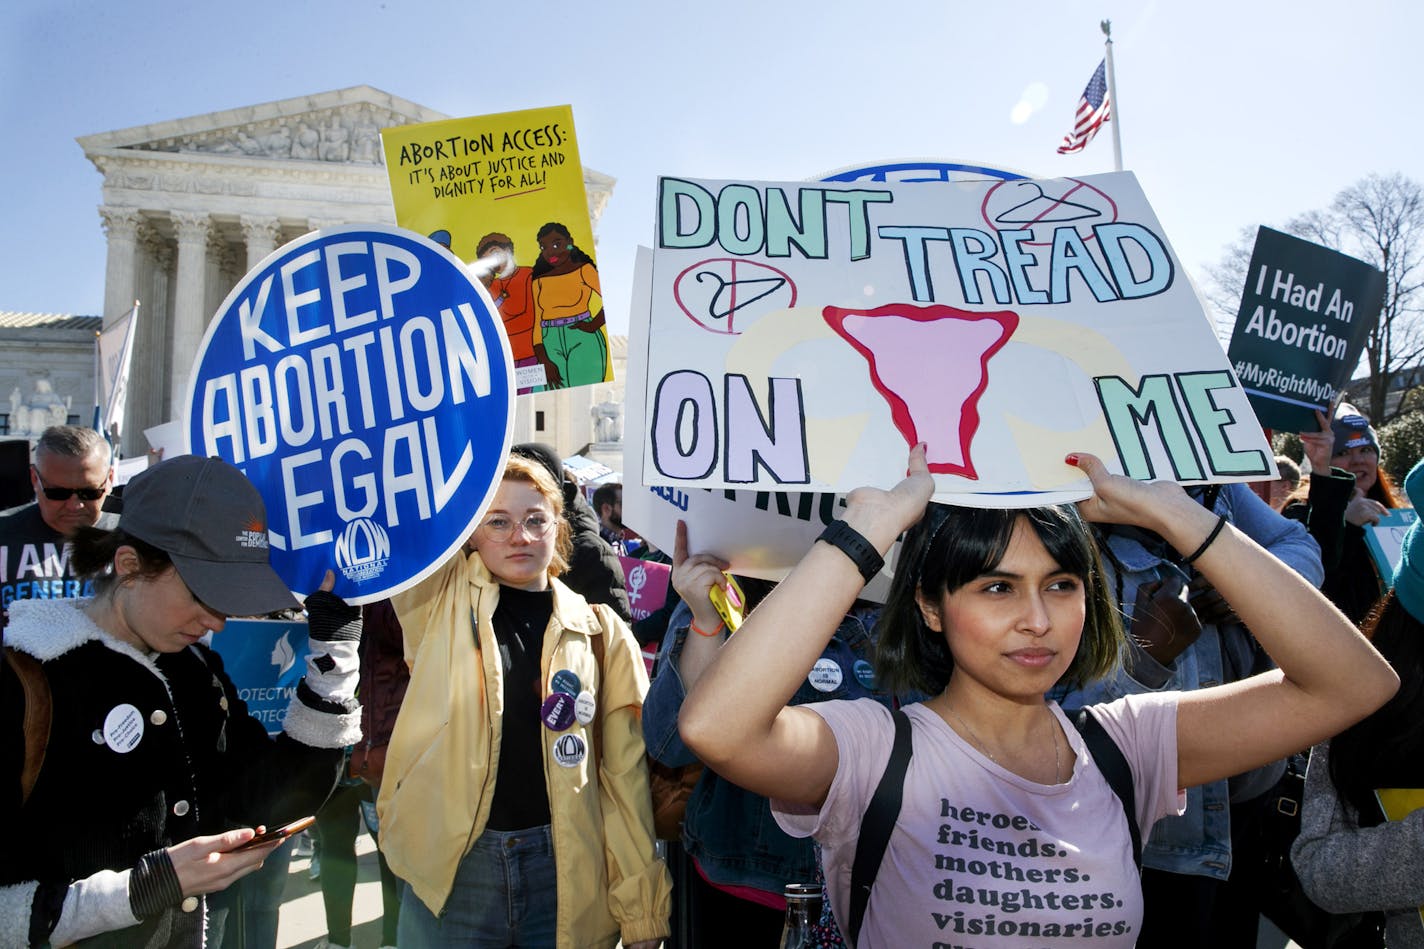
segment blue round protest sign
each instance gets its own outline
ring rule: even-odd
[[[967,162],[930,159],[908,159],[845,167],[819,176],[818,180],[830,182],[947,182],[993,179],[1012,180],[1028,178],[1027,174],[1014,170]]]
[[[296,593],[316,590],[327,568],[337,573],[336,593],[354,605],[377,600],[412,585],[453,554],[467,538],[496,489],[511,436],[514,408],[512,360],[500,318],[486,293],[449,251],[417,234],[390,226],[366,225],[316,231],[276,250],[236,285],[212,320],[195,359],[186,402],[189,451],[230,460],[257,486],[266,502],[272,566]]]

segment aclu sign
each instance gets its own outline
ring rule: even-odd
[[[248,273],[222,304],[199,348],[187,398],[189,451],[233,462],[259,488],[267,504],[272,565],[296,593],[316,590],[326,569],[337,571],[336,593],[355,605],[376,600],[412,585],[455,552],[473,529],[497,486],[512,430],[514,395],[511,356],[500,318],[484,290],[449,251],[412,232],[378,224],[315,231],[279,249]]]

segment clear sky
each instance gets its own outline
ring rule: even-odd
[[[1082,89],[1104,53],[1098,20],[1112,19],[1125,168],[1137,174],[1179,256],[1197,280],[1243,227],[1282,223],[1371,172],[1401,172],[1424,182],[1419,36],[1424,35],[1424,5],[1407,0],[1133,3],[1117,0],[998,3],[802,0],[492,4],[481,0],[415,3],[398,0],[249,0],[228,4],[139,0],[11,0],[0,6],[0,174],[5,179],[0,247],[0,310],[97,314],[102,310],[105,242],[98,215],[101,179],[74,137],[364,84],[457,117],[570,102],[584,163],[618,180],[599,228],[598,259],[613,330],[625,329],[634,247],[652,242],[654,187],[658,174],[771,180],[808,178],[846,165],[909,157],[967,159],[1047,177],[1112,171],[1111,137],[1106,131],[1078,156],[1056,155]]]

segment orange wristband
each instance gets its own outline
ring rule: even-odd
[[[719,635],[726,625],[724,621],[719,620],[718,624],[710,631],[704,631],[697,626],[694,619],[689,621],[689,628],[695,633],[701,636],[708,637],[713,637]]]

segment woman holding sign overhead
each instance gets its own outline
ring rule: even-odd
[[[651,804],[639,714],[648,683],[639,648],[627,626],[604,605],[591,605],[557,580],[571,549],[561,490],[541,464],[511,456],[492,504],[462,552],[392,601],[404,630],[411,681],[391,739],[378,804],[382,848],[394,873],[407,882],[398,928],[402,949],[468,945],[590,947],[652,948],[668,933],[671,882],[654,850]]]
[[[907,478],[890,491],[862,487],[849,495],[844,514],[722,649],[681,707],[681,735],[707,765],[730,781],[773,799],[773,812],[787,833],[815,837],[822,846],[832,907],[844,933],[861,948],[969,942],[981,947],[1018,947],[1061,939],[1100,946],[1134,945],[1142,907],[1133,843],[1157,818],[1182,808],[1179,789],[1242,772],[1336,732],[1369,714],[1393,693],[1398,679],[1368,643],[1314,588],[1171,483],[1146,484],[1111,474],[1090,454],[1067,458],[1091,478],[1093,495],[1078,504],[1008,511],[927,506],[933,486],[922,446],[915,446]],[[1275,659],[1281,671],[1197,692],[1135,695],[1090,708],[1074,724],[1044,695],[1059,680],[1083,682],[1101,676],[1117,662],[1122,634],[1086,521],[1139,525],[1161,534],[1223,594]],[[919,688],[934,698],[904,707],[902,720],[877,703],[864,700],[785,707],[857,594],[901,531],[907,531],[880,631],[876,671],[887,689]],[[900,728],[912,753],[900,778],[885,778]],[[857,853],[858,841],[883,820],[885,849],[866,860]],[[904,800],[863,820],[879,785]],[[870,894],[858,910],[852,892]]]

